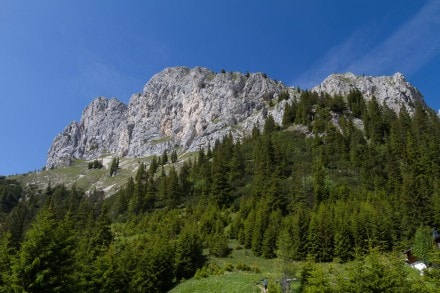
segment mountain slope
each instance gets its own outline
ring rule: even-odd
[[[191,69],[183,67],[167,68],[153,77],[145,86],[143,93],[133,95],[127,107],[115,99],[108,100],[101,97],[95,100],[84,110],[80,123],[72,122],[55,138],[48,155],[47,168],[51,168],[69,165],[74,158],[83,159],[92,159],[111,152],[120,156],[137,157],[160,153],[164,150],[177,147],[182,151],[193,151],[213,143],[224,135],[232,131],[235,137],[240,137],[249,132],[256,123],[263,123],[269,102],[280,92],[287,89],[280,83],[272,80],[260,73],[245,75],[238,73],[215,73],[205,68],[198,67]]]
[[[181,153],[197,150],[214,144],[215,140],[220,139],[226,134],[231,133],[234,138],[241,138],[250,133],[254,126],[261,128],[267,115],[271,114],[280,124],[286,103],[301,96],[299,91],[285,86],[261,73],[243,74],[237,72],[225,73],[217,73],[202,67],[189,68],[183,67],[168,68],[153,76],[145,86],[142,93],[135,94],[131,97],[128,107],[115,99],[96,98],[84,111],[80,122],[72,122],[54,140],[49,152],[46,166],[48,169],[70,165],[74,159],[91,160],[107,154],[129,157],[143,157],[161,153],[165,150],[177,149]],[[375,96],[380,104],[384,103],[397,112],[403,106],[411,113],[415,103],[424,101],[417,89],[407,82],[402,74],[397,73],[391,77],[374,77],[358,76],[348,73],[331,75],[311,91],[322,93],[347,95],[351,90],[358,89],[367,101]],[[287,99],[277,99],[281,92],[288,93]]]
[[[398,113],[401,107],[405,107],[408,112],[412,113],[414,108],[415,103],[420,102],[425,105],[423,98],[419,91],[409,83],[401,73],[396,73],[392,76],[381,76],[377,77],[369,76],[357,76],[351,73],[347,73],[343,74],[333,74],[328,77],[319,85],[313,88],[312,91],[323,93],[327,93],[331,95],[340,95],[345,96],[351,91],[356,89],[361,92],[365,100],[371,100],[374,95],[380,104],[385,104]]]

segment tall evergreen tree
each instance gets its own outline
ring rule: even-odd
[[[262,246],[261,251],[262,249],[262,256],[266,258],[274,258],[276,255],[276,245],[278,233],[281,223],[282,216],[281,215],[281,211],[277,210],[271,213],[268,224],[263,236]]]
[[[201,267],[204,261],[203,254],[203,248],[201,240],[197,235],[191,228],[192,227],[188,227],[180,234],[175,246],[175,265],[176,277],[179,279],[184,278],[188,278],[192,277],[195,272],[197,268]]]
[[[15,282],[14,287],[19,290],[34,292],[51,291],[76,292],[75,281],[72,279],[73,257],[73,251],[74,243],[72,229],[72,224],[68,214],[61,223],[58,224],[54,216],[54,212],[49,209],[45,209],[40,211],[30,229],[26,234],[25,240],[22,244],[18,256],[18,261],[13,267],[13,271]]]
[[[15,256],[15,252],[11,244],[11,233],[5,233],[0,236],[0,292],[7,292],[11,290],[11,286],[12,282],[11,277],[11,267]]]
[[[162,152],[161,160],[161,164],[162,166],[168,163],[168,153],[166,149]]]

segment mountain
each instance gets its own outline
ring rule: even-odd
[[[404,75],[398,72],[391,76],[382,76],[378,77],[368,76],[357,76],[351,73],[339,74],[333,74],[328,77],[319,85],[313,88],[312,91],[323,93],[327,93],[331,95],[340,95],[344,96],[354,89],[359,90],[362,94],[365,100],[371,100],[374,95],[380,104],[385,104],[398,113],[401,107],[405,107],[409,114],[413,112],[415,103],[420,102],[426,106],[421,93],[405,79]]]
[[[236,72],[230,73],[215,73],[205,68],[198,67],[191,69],[183,67],[168,68],[153,76],[145,86],[143,92],[132,95],[128,107],[114,99],[97,98],[84,110],[80,122],[72,122],[55,138],[48,155],[47,168],[69,165],[74,158],[91,159],[110,153],[131,157],[147,156],[160,153],[167,149],[178,147],[181,152],[194,151],[206,146],[230,132],[236,137],[244,137],[258,122],[262,125],[271,100],[275,99],[280,92],[287,89],[284,85],[271,79],[260,73],[244,75]],[[281,113],[280,108],[275,111]]]
[[[289,280],[296,280],[292,285],[305,291],[360,292],[381,291],[386,288],[393,292],[432,292],[438,285],[439,267],[433,264],[422,277],[405,266],[400,251],[407,246],[418,257],[431,264],[439,263],[437,247],[433,241],[440,223],[440,120],[434,111],[424,107],[421,95],[399,74],[389,77],[358,77],[351,74],[332,75],[310,91],[289,88],[261,74],[215,73],[203,68],[179,68],[166,69],[148,81],[142,94],[135,94],[127,106],[115,99],[97,98],[85,109],[80,121],[71,123],[56,139],[52,148],[52,160],[71,166],[0,178],[0,291],[53,291],[62,287],[64,292],[112,292],[118,290],[155,292],[220,291],[233,282],[232,291],[247,292],[257,281],[268,277],[270,290],[286,290]],[[223,138],[209,149],[188,153],[182,152],[210,144],[216,137]],[[144,155],[167,148],[174,150],[171,157]],[[250,132],[245,139],[233,140]],[[254,125],[262,127],[264,131],[256,131]],[[86,162],[98,156],[100,161]],[[282,127],[276,125],[281,119]]]
[[[230,132],[234,138],[241,138],[250,133],[254,126],[262,127],[268,114],[272,115],[277,123],[281,122],[286,103],[301,96],[301,91],[287,86],[266,76],[262,73],[243,74],[238,72],[228,72],[216,73],[204,67],[189,68],[183,67],[171,67],[155,75],[144,87],[143,92],[132,95],[128,106],[115,99],[97,98],[83,111],[80,122],[72,122],[61,133],[56,136],[49,151],[46,165],[48,169],[70,165],[74,159],[91,160],[107,154],[128,157],[143,157],[161,153],[165,150],[177,149],[181,153],[198,150],[212,144]],[[333,74],[311,90],[319,93],[338,94],[345,95],[357,88],[367,101],[375,96],[380,104],[384,103],[397,112],[403,106],[411,113],[416,102],[423,102],[423,98],[417,89],[410,84],[401,73],[383,77],[357,76],[351,73]],[[278,98],[281,93],[287,93],[288,100]]]

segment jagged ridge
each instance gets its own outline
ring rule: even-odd
[[[381,76],[377,77],[369,76],[357,76],[351,73],[339,74],[333,74],[328,77],[319,85],[313,88],[312,91],[323,93],[327,93],[331,95],[346,95],[351,91],[356,89],[360,91],[366,100],[370,100],[374,96],[381,104],[383,103],[398,113],[401,107],[405,107],[408,112],[412,113],[415,103],[418,102],[425,104],[422,96],[419,91],[406,80],[403,74],[398,72],[391,76]]]
[[[282,91],[288,91],[291,99],[298,98],[299,92],[267,77],[263,73],[243,74],[237,72],[217,73],[202,67],[189,68],[183,67],[168,68],[153,76],[145,86],[142,93],[133,94],[128,106],[115,99],[97,98],[84,110],[80,122],[72,122],[55,138],[49,151],[46,167],[51,168],[69,165],[74,158],[90,160],[106,154],[114,154],[119,156],[138,157],[147,156],[176,148],[181,152],[194,151],[209,144],[229,133],[238,138],[247,135],[255,125],[262,126],[267,113],[272,114],[277,122],[281,121],[286,101],[276,102],[277,95]],[[402,74],[398,73],[392,76],[375,77],[367,76],[358,76],[349,73],[331,75],[312,90],[323,93],[344,95],[354,89],[359,89],[367,100],[375,96],[380,103],[384,103],[396,111],[405,106],[410,113],[417,101],[424,103],[421,95],[415,87],[408,83]]]
[[[95,100],[84,110],[80,123],[73,122],[60,134],[56,137],[50,149],[46,167],[50,168],[69,165],[73,158],[92,159],[104,154],[113,153],[122,156],[135,157],[159,154],[164,150],[178,147],[181,152],[193,151],[206,146],[230,132],[237,138],[246,135],[255,124],[262,124],[268,109],[269,101],[275,98],[280,91],[287,89],[283,84],[268,78],[263,73],[258,73],[245,75],[237,72],[229,73],[216,73],[206,68],[198,67],[191,69],[184,67],[173,67],[156,74],[144,87],[143,93],[134,94],[131,98],[128,107],[115,99],[108,100],[101,97]]]

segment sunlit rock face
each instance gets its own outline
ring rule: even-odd
[[[118,149],[118,140],[126,124],[127,106],[115,99],[108,99],[101,97],[96,99],[84,109],[80,122],[73,122],[66,127],[63,132],[56,136],[49,151],[46,167],[50,168],[69,165],[74,158],[88,159],[92,159],[106,153],[115,153]]]
[[[47,168],[69,165],[72,158],[91,159],[110,153],[122,156],[135,157],[159,154],[165,150],[178,148],[180,152],[197,150],[210,144],[230,133],[236,138],[240,138],[249,133],[255,125],[263,126],[267,113],[272,113],[279,123],[282,117],[282,107],[269,106],[271,100],[275,100],[279,92],[288,89],[281,83],[268,78],[263,73],[243,74],[237,72],[223,73],[216,73],[206,68],[198,67],[192,69],[184,67],[172,67],[154,75],[144,87],[143,92],[132,96],[128,107],[114,99],[109,100],[101,97],[95,100],[84,110],[80,123],[74,122],[55,138],[48,155]]]
[[[56,136],[49,151],[46,167],[51,168],[70,165],[74,158],[91,160],[107,154],[131,157],[140,157],[160,154],[165,150],[177,149],[179,153],[198,150],[214,144],[216,140],[220,140],[226,135],[232,135],[234,139],[239,139],[249,134],[254,127],[262,128],[267,115],[272,115],[277,123],[281,123],[286,103],[299,98],[300,92],[268,77],[262,73],[243,74],[238,72],[229,72],[217,73],[202,67],[189,68],[183,67],[171,67],[155,75],[144,85],[143,92],[132,95],[128,106],[115,99],[97,98],[88,105],[83,112],[80,122],[73,122],[66,127],[63,132]],[[331,75],[311,90],[322,93],[347,95],[351,90],[359,89],[367,100],[375,96],[380,104],[384,103],[396,111],[405,106],[411,114],[415,101],[424,102],[419,92],[405,80],[402,74],[398,73],[392,76],[376,77],[358,76],[349,73]],[[278,101],[278,95],[285,90],[289,95],[287,100]]]
[[[399,113],[401,107],[405,107],[409,113],[412,113],[414,109],[414,105],[418,102],[425,104],[422,96],[418,90],[409,83],[401,73],[396,73],[392,76],[381,76],[377,77],[369,76],[357,76],[351,73],[347,73],[343,74],[333,74],[328,77],[319,85],[313,88],[312,91],[323,92],[333,95],[346,95],[351,91],[356,89],[360,91],[366,100],[370,100],[374,96],[380,105],[385,104],[390,108]]]

